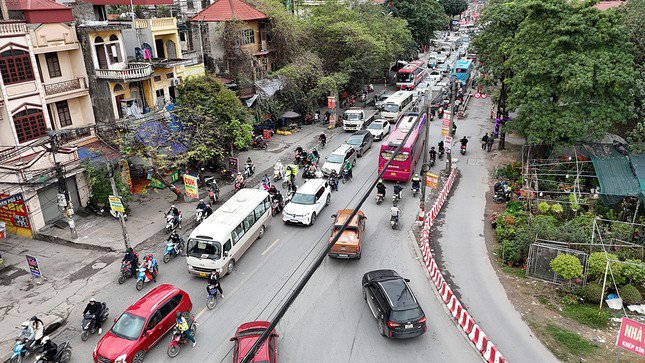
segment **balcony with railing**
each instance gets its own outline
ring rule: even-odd
[[[148,29],[154,33],[173,32],[177,32],[177,22],[176,18],[172,17],[168,17],[164,18],[142,19],[135,19],[135,29]]]
[[[113,80],[126,81],[130,81],[146,79],[150,77],[154,72],[151,64],[147,63],[139,63],[131,62],[133,63],[128,63],[127,68],[121,70],[111,69],[96,69],[96,77],[100,79]]]
[[[78,91],[87,91],[87,86],[85,78],[81,77],[74,79],[52,83],[48,83],[44,84],[44,89],[46,97],[52,97],[61,95],[74,93]]]
[[[27,33],[27,28],[25,22],[7,21],[0,21],[0,35],[4,36],[9,35],[23,35]]]

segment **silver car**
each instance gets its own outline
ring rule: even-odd
[[[356,150],[358,158],[362,156],[365,152],[370,149],[372,145],[373,137],[369,131],[365,130],[361,130],[356,132],[348,139],[346,143],[352,146]]]

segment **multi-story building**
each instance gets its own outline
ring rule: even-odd
[[[93,97],[92,100],[97,122],[109,122],[129,116],[137,117],[152,111],[160,110],[175,100],[177,87],[185,76],[203,73],[203,64],[198,58],[197,52],[183,52],[180,45],[176,18],[172,17],[144,19],[133,19],[107,20],[106,2],[112,5],[129,5],[131,0],[90,0],[90,3],[74,3],[72,7],[78,23],[77,30],[82,49],[85,55],[85,64]],[[168,0],[134,0],[134,5],[165,4],[169,4]]]
[[[56,182],[64,179],[69,195],[69,202],[77,209],[88,199],[88,186],[79,161],[77,147],[94,141],[94,120],[88,88],[88,81],[83,62],[83,57],[69,8],[49,0],[6,2],[10,17],[14,20],[0,22],[0,177],[0,217],[10,233],[30,235],[46,225],[62,218],[61,207],[58,201],[59,187]],[[60,166],[57,176],[56,163]]]
[[[268,16],[250,5],[240,0],[217,0],[190,20],[192,31],[193,39],[192,43],[200,46],[204,54],[204,61],[208,68],[218,73],[225,74],[230,74],[235,62],[239,61],[239,57],[231,57],[240,51],[249,55],[252,63],[252,76],[254,80],[262,78],[273,70],[270,45],[268,39],[269,20]],[[237,49],[226,50],[223,37],[226,24],[235,21],[242,22],[239,36],[239,44]]]

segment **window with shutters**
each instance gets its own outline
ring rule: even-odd
[[[14,124],[19,142],[22,143],[47,135],[47,126],[41,109],[28,109],[14,115]]]
[[[72,125],[72,120],[69,108],[68,103],[67,101],[61,101],[55,103],[60,124],[61,127],[64,127]]]
[[[0,73],[3,79],[5,85],[34,80],[34,74],[30,57],[28,52],[20,49],[9,49],[0,53]]]
[[[252,44],[255,43],[255,39],[254,30],[249,28],[250,29],[246,29],[242,30],[242,45]]]
[[[54,53],[47,53],[46,52],[45,57],[50,78],[62,77],[62,74],[57,53],[53,52]]]

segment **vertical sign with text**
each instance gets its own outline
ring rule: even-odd
[[[26,204],[22,193],[18,193],[13,195],[0,194],[0,221],[5,222],[6,232],[22,236],[28,237],[32,236],[30,223]]]
[[[623,317],[621,321],[621,325],[615,346],[632,352],[645,357],[645,324]]]
[[[186,196],[190,197],[191,198],[195,198],[195,199],[199,197],[198,191],[198,187],[197,182],[198,178],[197,177],[186,174],[184,174],[184,181]]]

